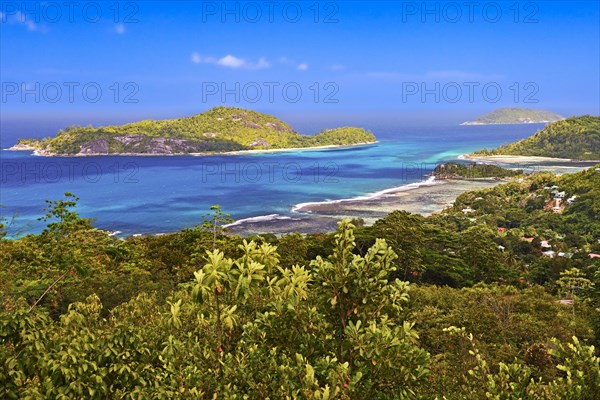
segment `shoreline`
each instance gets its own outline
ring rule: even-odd
[[[293,233],[300,233],[305,234],[334,232],[337,228],[339,221],[345,218],[361,218],[368,225],[396,210],[403,210],[427,216],[439,212],[452,205],[460,194],[473,190],[484,189],[508,182],[510,179],[481,178],[469,179],[440,179],[428,176],[428,179],[350,198],[326,201],[299,203],[290,207],[290,213],[273,213],[251,216],[239,219],[224,226],[233,234],[244,236],[270,233],[278,235]],[[156,236],[165,233],[137,233],[122,235],[120,231],[112,231],[113,235],[122,238],[145,236]]]
[[[366,142],[353,144],[343,145],[328,145],[309,147],[290,148],[274,149],[243,150],[220,153],[189,153],[189,155],[197,156],[216,155],[236,155],[257,154],[280,153],[284,152],[313,151],[332,149],[348,148],[352,147],[367,146],[379,143],[379,141],[375,141],[373,142]]]
[[[526,173],[545,172],[550,172],[559,175],[567,173],[572,173],[579,172],[597,165],[600,161],[592,160],[577,160],[573,159],[531,156],[499,155],[493,155],[489,156],[481,155],[465,154],[458,157],[458,159],[482,163],[495,164],[502,167],[510,169],[523,169]]]
[[[552,157],[534,156],[508,155],[484,155],[464,154],[457,157],[460,159],[478,161],[493,161],[505,163],[543,163],[547,162],[570,163],[600,163],[600,161],[594,160],[582,160],[563,158]]]
[[[341,145],[328,145],[309,147],[287,148],[267,149],[245,150],[241,150],[225,152],[211,152],[189,153],[160,154],[158,153],[101,153],[79,154],[70,154],[40,153],[40,151],[32,146],[17,144],[9,148],[2,149],[6,151],[33,151],[33,156],[48,157],[90,157],[123,156],[148,157],[161,157],[192,156],[196,157],[217,156],[229,156],[244,155],[295,152],[317,151],[321,150],[346,148],[375,145],[380,141],[366,142],[353,144]]]
[[[396,209],[426,216],[439,212],[454,204],[458,196],[466,192],[490,188],[510,181],[513,179],[489,178],[442,179],[424,174],[422,180],[348,198],[290,204],[287,212],[276,214],[269,210],[262,214],[242,218],[226,226],[235,234],[246,235],[267,233],[284,234],[295,232],[304,233],[318,233],[335,231],[340,220],[344,218],[361,218],[368,226]],[[589,168],[597,163],[593,161],[584,161],[556,158],[528,156],[475,156],[471,154],[462,154],[457,159],[504,164],[511,168],[530,166],[534,171],[565,172],[572,172]],[[377,142],[350,145],[332,145],[303,148],[248,150],[224,153],[211,153],[202,155],[235,155],[258,154],[301,151],[314,151],[376,144]],[[123,237],[139,236],[140,234],[123,235],[115,234]],[[140,235],[155,235],[153,232]]]
[[[404,210],[423,215],[429,215],[435,212],[439,212],[448,206],[451,206],[459,195],[469,191],[492,187],[508,182],[512,179],[486,178],[460,179],[441,179],[430,176],[427,180],[408,184],[380,191],[373,194],[338,200],[307,203],[301,203],[294,206],[291,211],[302,214],[319,215],[334,215],[343,214],[362,218],[377,214],[388,213],[395,210]]]
[[[33,146],[21,144],[16,144],[8,148],[3,149],[1,150],[8,151],[36,151],[35,147]]]
[[[362,218],[368,226],[396,209],[427,216],[442,211],[446,208],[453,205],[457,197],[465,192],[493,187],[510,181],[510,179],[483,178],[479,179],[437,179],[431,176],[428,179],[355,197],[328,201],[299,203],[291,207],[291,215],[273,214],[252,217],[241,219],[229,225],[229,229],[234,233],[244,235],[267,233],[283,234],[295,232],[303,233],[330,232],[335,231],[337,227],[337,222],[344,218]]]
[[[413,189],[417,189],[420,187],[437,185],[445,180],[436,179],[434,176],[430,176],[425,181],[415,182],[370,193],[349,198],[311,202],[299,203],[290,208],[292,212],[301,213],[311,213],[311,207],[316,206],[328,205],[346,203],[375,200],[384,198],[395,194],[399,192],[409,191]]]
[[[334,200],[299,203],[290,207],[291,217],[279,214],[263,215],[242,219],[231,225],[232,231],[239,234],[270,233],[282,234],[294,232],[307,233],[335,231],[338,221],[344,218],[362,218],[368,225],[396,210],[402,210],[426,216],[439,212],[453,205],[458,196],[469,191],[485,189],[509,182],[515,178],[486,178],[442,179],[429,176],[427,179],[354,197]],[[464,154],[456,158],[458,159],[506,164],[512,168],[527,166],[534,172],[545,171],[559,174],[577,172],[598,164],[595,162],[545,157],[513,156],[484,156],[480,157]]]

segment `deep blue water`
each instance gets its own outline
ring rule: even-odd
[[[104,229],[121,231],[123,235],[171,232],[199,223],[211,205],[218,204],[235,219],[274,214],[292,215],[291,207],[299,203],[350,198],[421,181],[440,162],[485,147],[492,147],[530,136],[543,125],[519,125],[424,127],[389,127],[372,129],[381,142],[370,146],[312,151],[226,156],[127,157],[123,156],[81,157],[37,157],[28,152],[0,151],[0,202],[2,215],[9,219],[16,215],[14,226],[24,232],[39,232],[44,225],[36,219],[43,214],[46,199],[59,200],[67,190],[81,198],[77,209],[83,217],[95,218],[95,226]]]

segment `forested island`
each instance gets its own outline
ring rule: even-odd
[[[562,120],[565,118],[557,114],[542,110],[529,109],[525,108],[499,108],[472,121],[468,121],[461,124],[462,125],[477,125],[500,124],[518,124],[541,123],[548,123]]]
[[[52,138],[38,139],[21,139],[11,150],[34,150],[36,154],[45,156],[62,155],[82,156],[116,154],[139,155],[171,155],[209,153],[221,153],[254,150],[294,149],[365,144],[373,143],[377,140],[372,133],[361,128],[346,127],[324,130],[313,136],[299,134],[288,124],[273,116],[244,109],[225,107],[216,107],[206,112],[189,117],[169,120],[147,120],[123,125],[99,127],[67,127]]]
[[[509,183],[460,195],[452,207],[428,217],[397,210],[368,227],[345,219],[336,233],[238,236],[226,231],[230,218],[216,205],[203,217],[199,209],[197,225],[177,233],[117,239],[77,214],[77,197],[70,193],[49,203],[42,218],[48,225],[41,234],[0,241],[0,352],[0,398],[204,398],[413,399],[600,399],[600,365],[597,353],[600,334],[600,164],[581,173],[558,176],[548,173],[514,177]],[[2,220],[0,237],[11,234],[12,224]]]
[[[495,155],[510,155],[564,158],[578,160],[600,160],[600,116],[587,116],[573,117],[547,125],[545,128],[528,138],[491,150],[485,149],[473,154],[486,156]]]
[[[448,162],[436,166],[431,175],[439,179],[467,179],[490,178],[501,178],[512,177],[523,174],[523,170],[511,170],[492,164],[469,162],[471,163]]]

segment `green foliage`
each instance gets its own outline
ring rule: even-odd
[[[466,163],[451,162],[438,165],[436,167],[432,173],[436,178],[445,179],[466,179],[489,178],[501,178],[518,176],[523,174],[523,170],[511,170],[491,164]]]
[[[584,160],[600,160],[600,117],[586,115],[588,116],[574,117],[552,123],[534,135],[530,137],[514,143],[506,145],[490,151],[481,151],[475,154],[496,155],[513,155],[536,156],[566,158]]]
[[[281,259],[281,265],[285,268],[290,268],[294,266],[303,264],[308,258],[308,242],[301,234],[295,233],[282,236],[277,242],[278,251],[279,251]]]
[[[506,275],[501,260],[501,253],[497,245],[493,240],[495,236],[493,232],[485,226],[481,225],[475,225],[460,233],[460,241],[462,245],[458,253],[470,268],[471,275],[474,282],[493,282],[503,275]]]
[[[597,357],[594,346],[588,346],[583,344],[575,337],[573,337],[573,343],[564,344],[557,340],[553,340],[554,349],[549,350],[549,354],[557,358],[560,363],[557,367],[565,376],[558,379],[549,385],[549,390],[543,392],[544,396],[553,393],[556,398],[558,394],[567,398],[575,398],[583,400],[591,400],[600,398],[600,358]]]
[[[340,224],[334,252],[327,260],[314,259],[312,272],[298,265],[290,269],[280,267],[275,247],[267,243],[242,242],[238,259],[227,258],[221,250],[205,251],[204,265],[195,273],[195,280],[163,302],[143,294],[113,309],[107,319],[101,316],[102,304],[97,296],[92,295],[83,302],[73,303],[58,320],[52,321],[43,309],[26,312],[23,302],[6,303],[0,317],[0,351],[7,362],[0,369],[2,398],[44,397],[59,398],[203,398],[220,397],[231,398],[302,397],[314,399],[345,398],[411,398],[426,381],[429,359],[427,352],[417,346],[418,337],[411,324],[401,317],[402,305],[408,301],[408,283],[398,281],[387,283],[395,255],[383,241],[378,241],[365,257],[353,255],[353,226],[346,220]],[[330,297],[331,287],[339,293],[334,303]],[[337,310],[345,311],[341,321]]]
[[[465,367],[472,367],[469,352],[471,346],[449,341],[443,330],[450,326],[462,326],[477,339],[479,352],[486,357],[493,371],[499,363],[511,364],[516,358],[531,367],[533,375],[549,380],[553,379],[556,374],[545,351],[551,344],[549,339],[556,338],[562,341],[568,341],[574,335],[589,341],[594,340],[594,333],[589,316],[584,313],[593,313],[592,308],[581,306],[583,311],[573,318],[570,312],[570,308],[560,304],[555,297],[547,293],[539,285],[528,289],[519,289],[509,286],[495,284],[457,290],[445,287],[416,286],[411,292],[411,301],[407,308],[408,314],[407,319],[414,321],[414,327],[420,334],[421,346],[432,355],[432,388],[435,392],[445,385],[456,385],[464,379]]]
[[[587,257],[587,251],[598,251],[598,192],[600,175],[594,169],[561,177],[541,173],[486,190],[461,195],[454,208],[428,218],[397,211],[369,227],[356,228],[346,219],[335,234],[257,236],[249,241],[227,233],[228,216],[216,205],[200,225],[175,234],[118,239],[96,229],[74,212],[77,198],[68,192],[65,199],[48,203],[46,231],[17,240],[0,240],[0,355],[5,362],[0,368],[0,398],[357,398],[429,398],[554,399],[565,393],[572,399],[598,399],[598,359],[591,343],[598,343],[600,298],[594,282],[600,282],[600,263]],[[578,198],[558,215],[546,209],[554,185]],[[549,241],[556,251],[572,251],[573,258],[542,257],[541,239]],[[587,300],[577,303],[577,315],[554,296],[567,291]],[[395,277],[441,286],[412,285]],[[474,211],[466,215],[461,211],[468,206]],[[30,306],[46,292],[36,308]],[[531,243],[521,238],[535,236]]]
[[[65,200],[52,201],[46,200],[47,206],[46,211],[47,211],[46,215],[38,219],[44,221],[54,221],[48,223],[46,232],[47,232],[54,236],[65,236],[79,229],[92,227],[90,221],[85,219],[81,219],[76,212],[71,210],[73,208],[77,205],[79,198],[70,192],[65,192]]]
[[[217,236],[222,236],[225,231],[224,225],[234,222],[233,221],[229,214],[224,214],[219,205],[214,205],[210,207],[210,213],[203,216],[202,228],[206,230],[211,231],[213,236],[213,251],[216,247],[217,241]]]
[[[375,142],[375,137],[369,132],[360,128],[347,127],[325,130],[313,136],[300,135],[287,124],[270,115],[237,108],[217,107],[203,113],[188,117],[169,120],[147,120],[118,126],[94,127],[69,127],[61,131],[53,138],[35,141],[26,139],[20,140],[19,144],[33,146],[44,154],[78,154],[84,150],[93,153],[172,154],[223,152],[257,149],[275,149],[322,146],[329,145],[350,145]]]
[[[556,283],[559,288],[559,293],[572,299],[574,299],[578,296],[585,295],[585,291],[594,287],[593,282],[586,278],[584,274],[577,268],[572,268],[560,273],[560,279],[558,279]]]
[[[52,221],[47,224],[47,228],[42,233],[42,239],[43,247],[47,256],[46,262],[55,271],[61,273],[41,295],[31,308],[35,307],[53,287],[70,273],[74,275],[75,273],[82,274],[88,273],[87,268],[86,258],[92,250],[83,246],[77,246],[79,251],[70,251],[74,244],[79,240],[79,236],[92,228],[90,220],[80,218],[78,213],[70,209],[75,207],[79,198],[71,193],[65,192],[65,200],[53,201],[47,201],[47,214],[39,219],[45,221]]]
[[[586,278],[590,279],[595,269],[590,269],[588,253],[595,251],[600,235],[600,174],[595,166],[583,172],[557,177],[551,174],[542,173],[520,178],[494,188],[464,193],[456,199],[454,206],[429,219],[450,237],[455,236],[457,231],[464,238],[463,242],[470,250],[464,248],[452,249],[466,263],[481,270],[485,275],[475,276],[475,280],[491,281],[501,278],[514,282],[523,277],[526,281],[552,286],[554,281],[560,278],[560,272],[570,268],[577,268],[586,274]],[[554,212],[556,192],[565,192],[559,212]],[[468,229],[480,229],[481,233],[475,233],[468,238]],[[542,253],[550,250],[555,252],[549,256]],[[547,247],[541,247],[542,241],[548,242]],[[428,270],[423,277],[428,278]],[[468,208],[471,212],[464,214]],[[473,256],[470,263],[469,255]]]
[[[405,211],[394,211],[383,219],[379,220],[374,224],[373,229],[375,235],[386,240],[397,255],[398,257],[394,264],[398,267],[399,271],[393,274],[405,280],[419,276],[424,270],[422,256],[425,241],[424,220],[421,216],[409,213]]]
[[[600,398],[600,359],[596,356],[594,346],[583,345],[577,337],[572,338],[573,343],[565,344],[556,338],[551,340],[553,348],[548,351],[548,355],[553,356],[557,362],[555,368],[563,375],[549,381],[533,378],[531,367],[515,362],[509,364],[499,363],[498,373],[493,373],[488,363],[478,350],[476,342],[472,334],[467,334],[464,328],[457,328],[452,326],[444,330],[451,335],[459,337],[468,342],[470,347],[469,354],[475,361],[474,367],[468,371],[466,382],[463,386],[465,392],[469,398],[485,398],[497,400],[508,399],[538,400],[545,399],[572,399],[591,400]]]

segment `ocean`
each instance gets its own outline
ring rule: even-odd
[[[298,204],[383,195],[387,189],[409,185],[413,187],[426,182],[429,174],[437,164],[485,147],[490,148],[527,137],[544,127],[542,123],[522,125],[451,126],[418,127],[388,126],[371,129],[380,141],[373,145],[318,150],[255,154],[210,156],[148,156],[38,157],[27,151],[0,151],[0,214],[13,222],[10,233],[14,235],[40,232],[45,224],[37,219],[44,214],[45,200],[59,200],[68,191],[80,198],[77,209],[81,216],[94,219],[96,227],[117,232],[118,236],[175,232],[199,224],[211,205],[219,204],[239,224],[264,220],[292,218],[299,215],[294,210]]]

